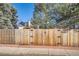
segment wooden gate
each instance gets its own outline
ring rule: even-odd
[[[0,29],[0,44],[10,44],[25,45],[38,45],[53,46],[66,46],[73,47],[71,46],[75,47],[79,47],[79,30],[77,29],[73,29],[65,31],[62,29]]]

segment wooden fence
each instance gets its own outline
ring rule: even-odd
[[[62,29],[0,29],[0,44],[13,44],[22,45],[20,44],[25,45],[42,45],[57,46],[70,46],[79,47],[79,30],[77,29],[73,29],[65,31]]]

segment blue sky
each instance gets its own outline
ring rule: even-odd
[[[17,13],[17,14],[19,17],[18,16],[19,21],[18,19],[19,22],[22,21],[26,22],[32,18],[34,9],[34,4],[32,3],[14,3],[12,4],[15,9],[16,7]]]

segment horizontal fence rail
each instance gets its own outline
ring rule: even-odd
[[[44,45],[48,46],[46,45],[51,46],[64,46],[75,47],[79,47],[79,30],[77,29],[73,29],[65,31],[66,30],[60,29],[0,29],[0,44],[10,44],[25,45]]]

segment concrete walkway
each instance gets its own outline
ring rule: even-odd
[[[62,47],[60,46],[56,47],[52,46],[54,47],[49,46],[51,47],[45,46],[31,46],[27,47],[23,46],[25,47],[21,46],[12,46],[12,47],[8,45],[4,46],[5,45],[0,45],[0,55],[16,55],[14,56],[18,55],[22,56],[20,55],[24,56],[28,56],[26,55],[33,56],[79,56],[79,48],[77,47],[78,48],[74,47]]]

